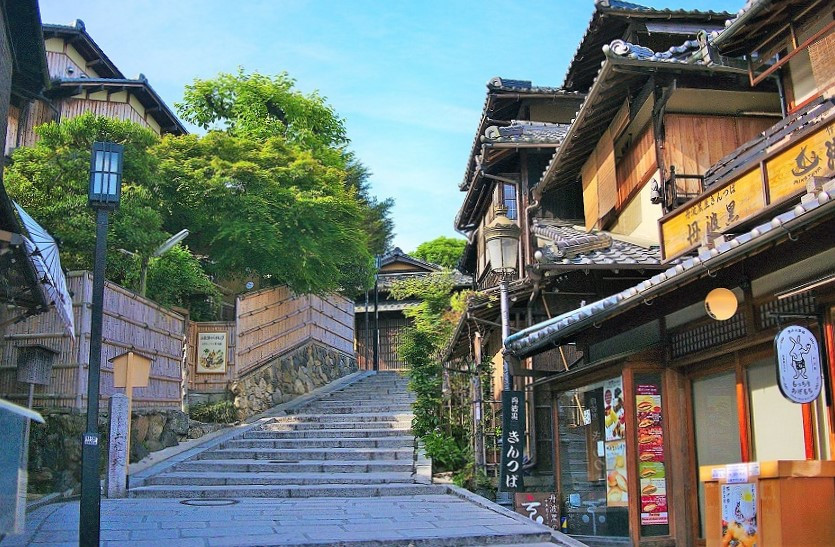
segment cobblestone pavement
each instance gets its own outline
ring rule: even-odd
[[[425,495],[370,498],[242,499],[231,505],[221,505],[222,500],[194,500],[195,503],[211,503],[215,506],[187,505],[175,499],[140,499],[102,500],[101,545],[164,546],[278,545],[426,545],[545,544],[551,540],[548,529],[511,513],[481,506],[452,495]],[[20,536],[10,536],[0,543],[4,547],[23,545],[78,545],[79,502],[68,502],[42,507],[29,514],[27,520],[27,534]]]

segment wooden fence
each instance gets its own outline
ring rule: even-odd
[[[218,393],[224,391],[229,383],[309,340],[313,340],[342,352],[353,355],[354,321],[353,301],[337,295],[331,295],[326,299],[312,295],[294,295],[287,287],[275,287],[241,295],[236,300],[236,322],[195,323],[189,328],[188,381],[189,390],[204,393]],[[225,371],[215,373],[197,372],[197,341],[200,333],[214,333],[227,332],[227,365]]]
[[[116,390],[113,386],[113,369],[110,359],[131,350],[147,355],[153,359],[148,387],[134,389],[134,408],[162,407],[167,408],[179,408],[182,400],[183,355],[186,321],[184,317],[113,283],[107,282],[105,286],[104,301],[100,405],[106,405],[106,401]],[[73,296],[73,305],[76,333],[75,344],[65,335],[57,314],[53,311],[30,318],[23,322],[8,327],[0,345],[2,356],[0,363],[0,396],[24,404],[28,394],[28,386],[17,382],[18,347],[39,344],[58,351],[49,385],[35,387],[35,406],[86,408],[87,374],[89,362],[92,296],[92,273],[86,272],[71,272],[67,277],[68,287]]]

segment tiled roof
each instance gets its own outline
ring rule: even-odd
[[[184,125],[151,86],[145,76],[140,74],[138,79],[112,78],[65,78],[53,80],[52,86],[53,90],[93,87],[93,88],[126,89],[136,94],[138,99],[143,106],[149,109],[149,113],[161,127],[163,132],[181,135],[188,133]]]
[[[599,48],[614,39],[622,37],[626,29],[637,20],[667,20],[707,22],[724,19],[732,15],[730,13],[713,11],[656,9],[629,2],[614,0],[596,0],[594,11],[584,34],[567,69],[562,88],[569,90],[587,91],[591,86],[593,80],[587,72],[595,70],[602,58]]]
[[[513,120],[509,126],[489,126],[481,137],[481,142],[492,143],[528,143],[559,144],[567,132],[569,125],[565,124]]]
[[[550,221],[546,223],[541,222],[533,225],[531,233],[550,242],[540,242],[540,249],[542,253],[541,266],[578,266],[582,267],[595,266],[657,266],[661,264],[660,250],[657,246],[645,247],[618,239],[607,232],[586,232],[573,227],[568,223]]]
[[[749,253],[756,252],[766,245],[783,237],[790,237],[790,231],[835,217],[835,179],[831,179],[820,192],[808,194],[792,209],[753,229],[683,261],[633,287],[523,330],[508,337],[504,343],[509,352],[520,358],[526,357],[549,344],[556,344],[590,326],[598,324],[612,316],[639,305],[712,271],[716,271]]]
[[[630,89],[643,89],[643,83],[653,74],[661,70],[667,70],[674,73],[686,71],[699,71],[706,77],[719,74],[747,76],[747,70],[738,67],[712,63],[708,56],[702,56],[702,48],[686,43],[671,49],[688,49],[693,57],[686,62],[664,62],[662,54],[658,54],[647,48],[640,48],[619,40],[615,40],[604,47],[604,60],[584,101],[568,129],[562,145],[555,152],[545,169],[537,184],[531,187],[537,200],[552,183],[561,184],[577,180],[581,168],[607,126],[601,120],[611,119],[622,105]],[[617,71],[617,65],[627,65],[633,69],[629,71]]]
[[[543,99],[548,97],[563,96],[580,100],[585,96],[580,93],[566,91],[560,88],[544,86],[534,86],[531,81],[502,78],[497,76],[490,79],[486,85],[487,92],[479,124],[475,136],[463,178],[458,187],[462,191],[468,190],[476,165],[480,164],[479,148],[482,143],[482,135],[488,125],[490,116],[497,100],[497,95],[504,93],[517,93],[532,96],[541,95]]]
[[[687,40],[681,45],[672,47],[664,52],[656,52],[649,48],[642,46],[633,44],[622,40],[615,40],[608,46],[604,46],[604,52],[608,55],[624,57],[632,59],[638,59],[646,61],[673,62],[688,63],[693,61],[692,54],[701,48],[698,40]]]
[[[437,264],[431,263],[409,255],[402,251],[402,249],[398,247],[394,247],[394,248],[386,252],[382,257],[381,267],[394,262],[405,262],[434,271],[439,271],[443,268]]]
[[[84,58],[89,63],[95,63],[95,70],[101,77],[110,78],[124,78],[124,75],[107,56],[86,30],[86,26],[82,20],[76,19],[71,25],[43,24],[43,34],[45,38],[57,37],[71,41],[72,45]]]

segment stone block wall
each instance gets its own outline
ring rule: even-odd
[[[357,358],[313,341],[309,341],[301,346],[270,361],[250,372],[230,385],[239,419],[262,412],[278,404],[285,403],[346,375],[358,371]]]
[[[86,427],[86,415],[76,410],[41,410],[45,424],[32,423],[30,438],[28,468],[29,491],[38,493],[61,492],[79,487],[81,468],[82,434]],[[196,438],[220,428],[221,424],[205,424],[189,419],[188,415],[178,410],[139,410],[132,412],[131,431],[131,462],[139,461],[150,453],[171,446],[175,446],[187,438]],[[99,415],[98,426],[101,446],[100,471],[103,475],[106,468],[109,430],[107,413]]]

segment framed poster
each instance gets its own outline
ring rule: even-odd
[[[197,356],[197,360],[196,373],[225,373],[227,369],[227,333],[223,332],[216,332],[212,333],[198,333]]]

